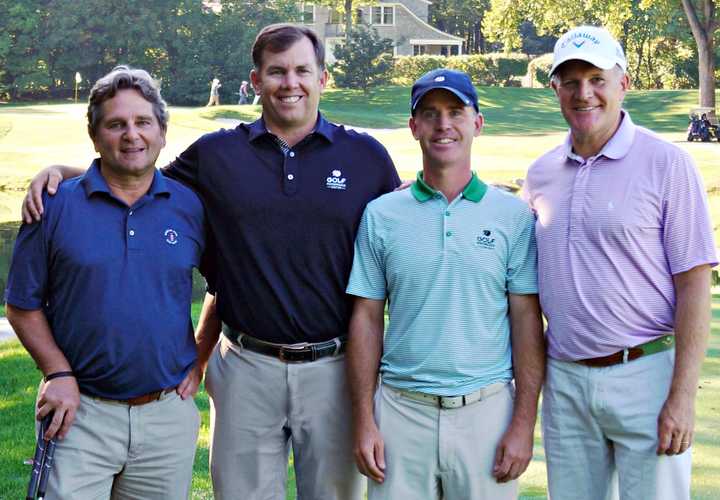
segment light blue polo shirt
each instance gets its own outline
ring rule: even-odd
[[[421,173],[410,189],[389,193],[369,203],[363,216],[356,241],[354,262],[346,293],[366,298],[389,301],[389,325],[386,331],[380,369],[383,382],[393,387],[446,396],[464,395],[493,383],[513,379],[507,294],[537,294],[537,259],[534,235],[534,216],[524,201],[499,189],[486,185],[474,175],[459,197],[451,202],[424,182]]]

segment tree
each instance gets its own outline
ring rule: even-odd
[[[699,105],[715,108],[715,61],[716,55],[714,51],[714,37],[720,23],[717,17],[717,0],[682,0],[682,4],[697,46],[698,55],[699,89]]]
[[[380,37],[375,29],[371,29],[363,25],[359,25],[348,34],[344,44],[336,46],[334,51],[336,62],[331,69],[337,86],[347,88],[361,88],[366,96],[371,87],[387,83],[392,65],[392,50],[393,44],[392,40]]]
[[[679,29],[679,22],[690,22],[694,39],[690,41],[698,52],[698,71],[700,75],[700,104],[714,106],[715,87],[714,72],[715,65],[714,38],[718,33],[717,0],[682,0],[685,15],[683,20],[678,16],[679,4],[673,0],[599,0],[571,3],[560,0],[491,0],[491,10],[487,17],[488,32],[493,38],[503,42],[507,49],[519,47],[520,39],[518,28],[523,21],[530,20],[538,29],[538,33],[558,35],[570,28],[580,24],[604,25],[619,39],[629,57],[639,59],[643,67],[654,75],[646,80],[660,79],[668,65],[664,63],[663,68],[651,69],[659,62],[657,57],[663,57],[677,63],[677,52],[667,48],[674,44],[681,45],[685,43],[687,28]]]
[[[347,42],[349,33],[352,31],[353,21],[353,0],[316,0],[314,3],[318,5],[324,5],[336,11],[341,14],[344,20],[345,30],[345,39]],[[363,3],[367,5],[367,2]]]
[[[430,24],[445,32],[461,37],[465,40],[465,52],[470,53],[486,53],[486,42],[483,30],[483,20],[486,12],[489,8],[490,0],[436,0],[430,7],[429,19]]]

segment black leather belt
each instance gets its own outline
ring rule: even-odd
[[[328,341],[316,343],[280,344],[272,343],[260,340],[238,331],[231,328],[223,324],[223,333],[230,341],[248,350],[273,357],[287,363],[296,363],[311,362],[329,356],[336,356],[345,352],[347,340],[346,336],[337,337]]]

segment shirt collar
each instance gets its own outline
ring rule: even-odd
[[[481,201],[488,189],[487,185],[477,177],[476,173],[472,172],[471,179],[465,187],[462,192],[463,197],[471,201],[476,203]],[[410,189],[412,194],[418,202],[423,202],[427,201],[435,196],[437,191],[428,185],[424,180],[423,172],[419,171],[417,174],[416,182],[411,185]]]
[[[314,128],[310,135],[314,134],[322,136],[330,142],[333,142],[335,130],[331,123],[326,120],[322,114],[318,111],[318,117]],[[267,128],[262,116],[257,120],[247,125],[249,132],[249,141],[253,142],[260,137],[264,136],[271,133]]]
[[[611,159],[620,159],[627,155],[633,143],[636,127],[632,121],[629,114],[625,110],[621,110],[621,121],[620,125],[609,141],[603,147],[599,153],[595,155],[597,157],[602,155]],[[565,142],[565,156],[570,159],[583,163],[584,159],[572,151],[572,147],[571,132],[568,132]]]
[[[101,160],[96,158],[83,176],[81,182],[85,190],[86,196],[89,197],[94,193],[101,192],[111,194],[108,184],[101,172],[100,165]],[[154,196],[161,194],[170,195],[167,182],[164,176],[156,169],[154,169],[154,175],[152,183],[148,191],[147,195]]]

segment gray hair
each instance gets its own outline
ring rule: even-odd
[[[169,115],[166,103],[161,96],[158,82],[152,78],[146,70],[130,68],[124,65],[117,66],[109,73],[97,80],[90,92],[87,115],[88,121],[88,127],[91,137],[95,137],[99,124],[102,119],[102,104],[115,96],[118,90],[131,89],[138,91],[145,99],[153,105],[153,112],[162,130],[166,132]]]

